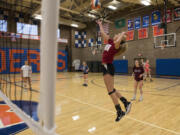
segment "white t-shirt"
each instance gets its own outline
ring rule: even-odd
[[[72,64],[72,66],[76,69],[74,70],[79,70],[80,64],[80,60],[79,59],[75,59]]]
[[[32,70],[31,66],[27,65],[23,65],[21,68],[23,76],[24,77],[31,77]]]

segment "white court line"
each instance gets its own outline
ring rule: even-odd
[[[168,132],[178,135],[180,135],[180,133],[166,128],[161,127],[157,125],[144,121],[139,120],[132,117],[126,116],[124,117],[127,118],[143,124],[146,125],[156,128],[167,131]],[[103,111],[111,113],[116,114],[115,112],[105,109],[96,105],[90,104],[82,101],[78,99],[67,96],[61,94],[57,94],[60,96],[71,99],[72,100],[82,104],[88,105],[95,108],[100,110]]]
[[[2,120],[0,120],[0,128],[4,128],[4,126]]]

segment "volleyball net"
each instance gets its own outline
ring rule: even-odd
[[[39,30],[38,26],[40,26],[40,21],[35,19],[33,16],[33,12],[35,7],[33,0],[30,0],[28,4],[24,0],[18,1],[10,0],[6,0],[1,3],[4,5],[0,9],[0,94],[1,104],[7,104],[16,114],[22,121],[23,125],[25,121],[24,129],[28,127],[32,129],[35,134],[46,135],[55,134],[55,124],[54,120],[55,106],[55,90],[57,46],[57,33],[58,21],[59,1],[57,0],[51,2],[48,0],[42,0],[42,7],[41,11],[43,11],[41,25],[41,39],[38,30]],[[32,73],[41,71],[40,76],[40,80],[34,80],[32,74]],[[36,84],[36,86],[40,86],[40,90],[34,90],[32,83]],[[33,44],[39,44],[41,45],[38,47]],[[15,26],[12,24],[16,24],[16,30],[14,30]],[[24,74],[28,74],[28,76],[24,76]],[[46,81],[48,77],[50,81]],[[51,33],[48,33],[50,29]],[[5,127],[5,123],[3,126]]]

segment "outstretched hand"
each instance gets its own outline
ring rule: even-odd
[[[100,25],[102,24],[102,21],[101,20],[97,20],[96,23]]]
[[[123,36],[127,36],[127,32],[123,32],[121,33]]]
[[[126,41],[127,36],[127,32],[122,32],[123,37],[123,41]]]

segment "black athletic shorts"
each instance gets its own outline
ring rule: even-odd
[[[113,64],[104,64],[103,63],[102,68],[103,75],[109,74],[113,76],[114,76],[115,69],[114,68]]]

